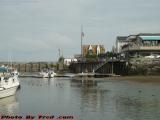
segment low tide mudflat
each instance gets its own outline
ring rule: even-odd
[[[106,80],[110,80],[108,79],[113,80],[125,80],[130,81],[143,82],[159,82],[160,84],[160,76],[121,76],[119,77],[113,77],[105,78]]]

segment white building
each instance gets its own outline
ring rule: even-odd
[[[116,43],[116,51],[117,53],[121,53],[122,47],[123,46],[126,44],[128,44],[127,37],[128,36],[117,36]]]
[[[65,58],[64,61],[64,65],[65,65],[69,66],[71,63],[72,62],[77,62],[77,59],[75,58]]]

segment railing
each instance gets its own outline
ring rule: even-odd
[[[122,49],[122,52],[130,51],[143,50],[160,50],[160,46],[129,46],[127,47]]]
[[[94,70],[94,73],[96,71],[108,62],[109,61],[105,61],[107,62],[101,63],[95,66],[93,70]]]
[[[160,46],[142,46],[141,45],[140,50],[160,50]]]
[[[94,67],[94,70],[95,72],[107,63],[111,62],[122,61],[124,60],[114,59],[107,59],[105,62],[101,63]]]

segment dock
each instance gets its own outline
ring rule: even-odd
[[[120,75],[112,74],[108,74],[94,73],[77,73],[79,74],[74,74],[76,75],[71,78],[74,80],[94,80],[94,78],[100,78],[113,77],[120,77]]]
[[[36,74],[30,73],[32,74],[20,74],[19,77],[29,77],[38,78],[42,78],[42,77],[35,73]],[[62,74],[58,74],[53,77],[66,77],[71,78],[73,76]]]
[[[113,77],[119,77],[120,75],[111,74],[107,74],[95,73],[80,73],[76,74],[58,74],[54,76],[56,78],[61,77],[70,78],[76,80],[81,80],[82,78],[86,80],[89,78],[91,79],[92,78],[98,78]],[[36,73],[22,73],[24,74],[20,74],[19,77],[26,77],[39,78],[43,78]]]

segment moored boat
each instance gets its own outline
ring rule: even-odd
[[[12,70],[8,67],[3,66],[1,67],[0,68],[0,98],[2,98],[10,96],[15,94],[20,84],[18,78],[18,74],[17,70],[16,72]]]
[[[40,77],[45,78],[53,78],[56,74],[53,69],[45,69],[40,72]]]

